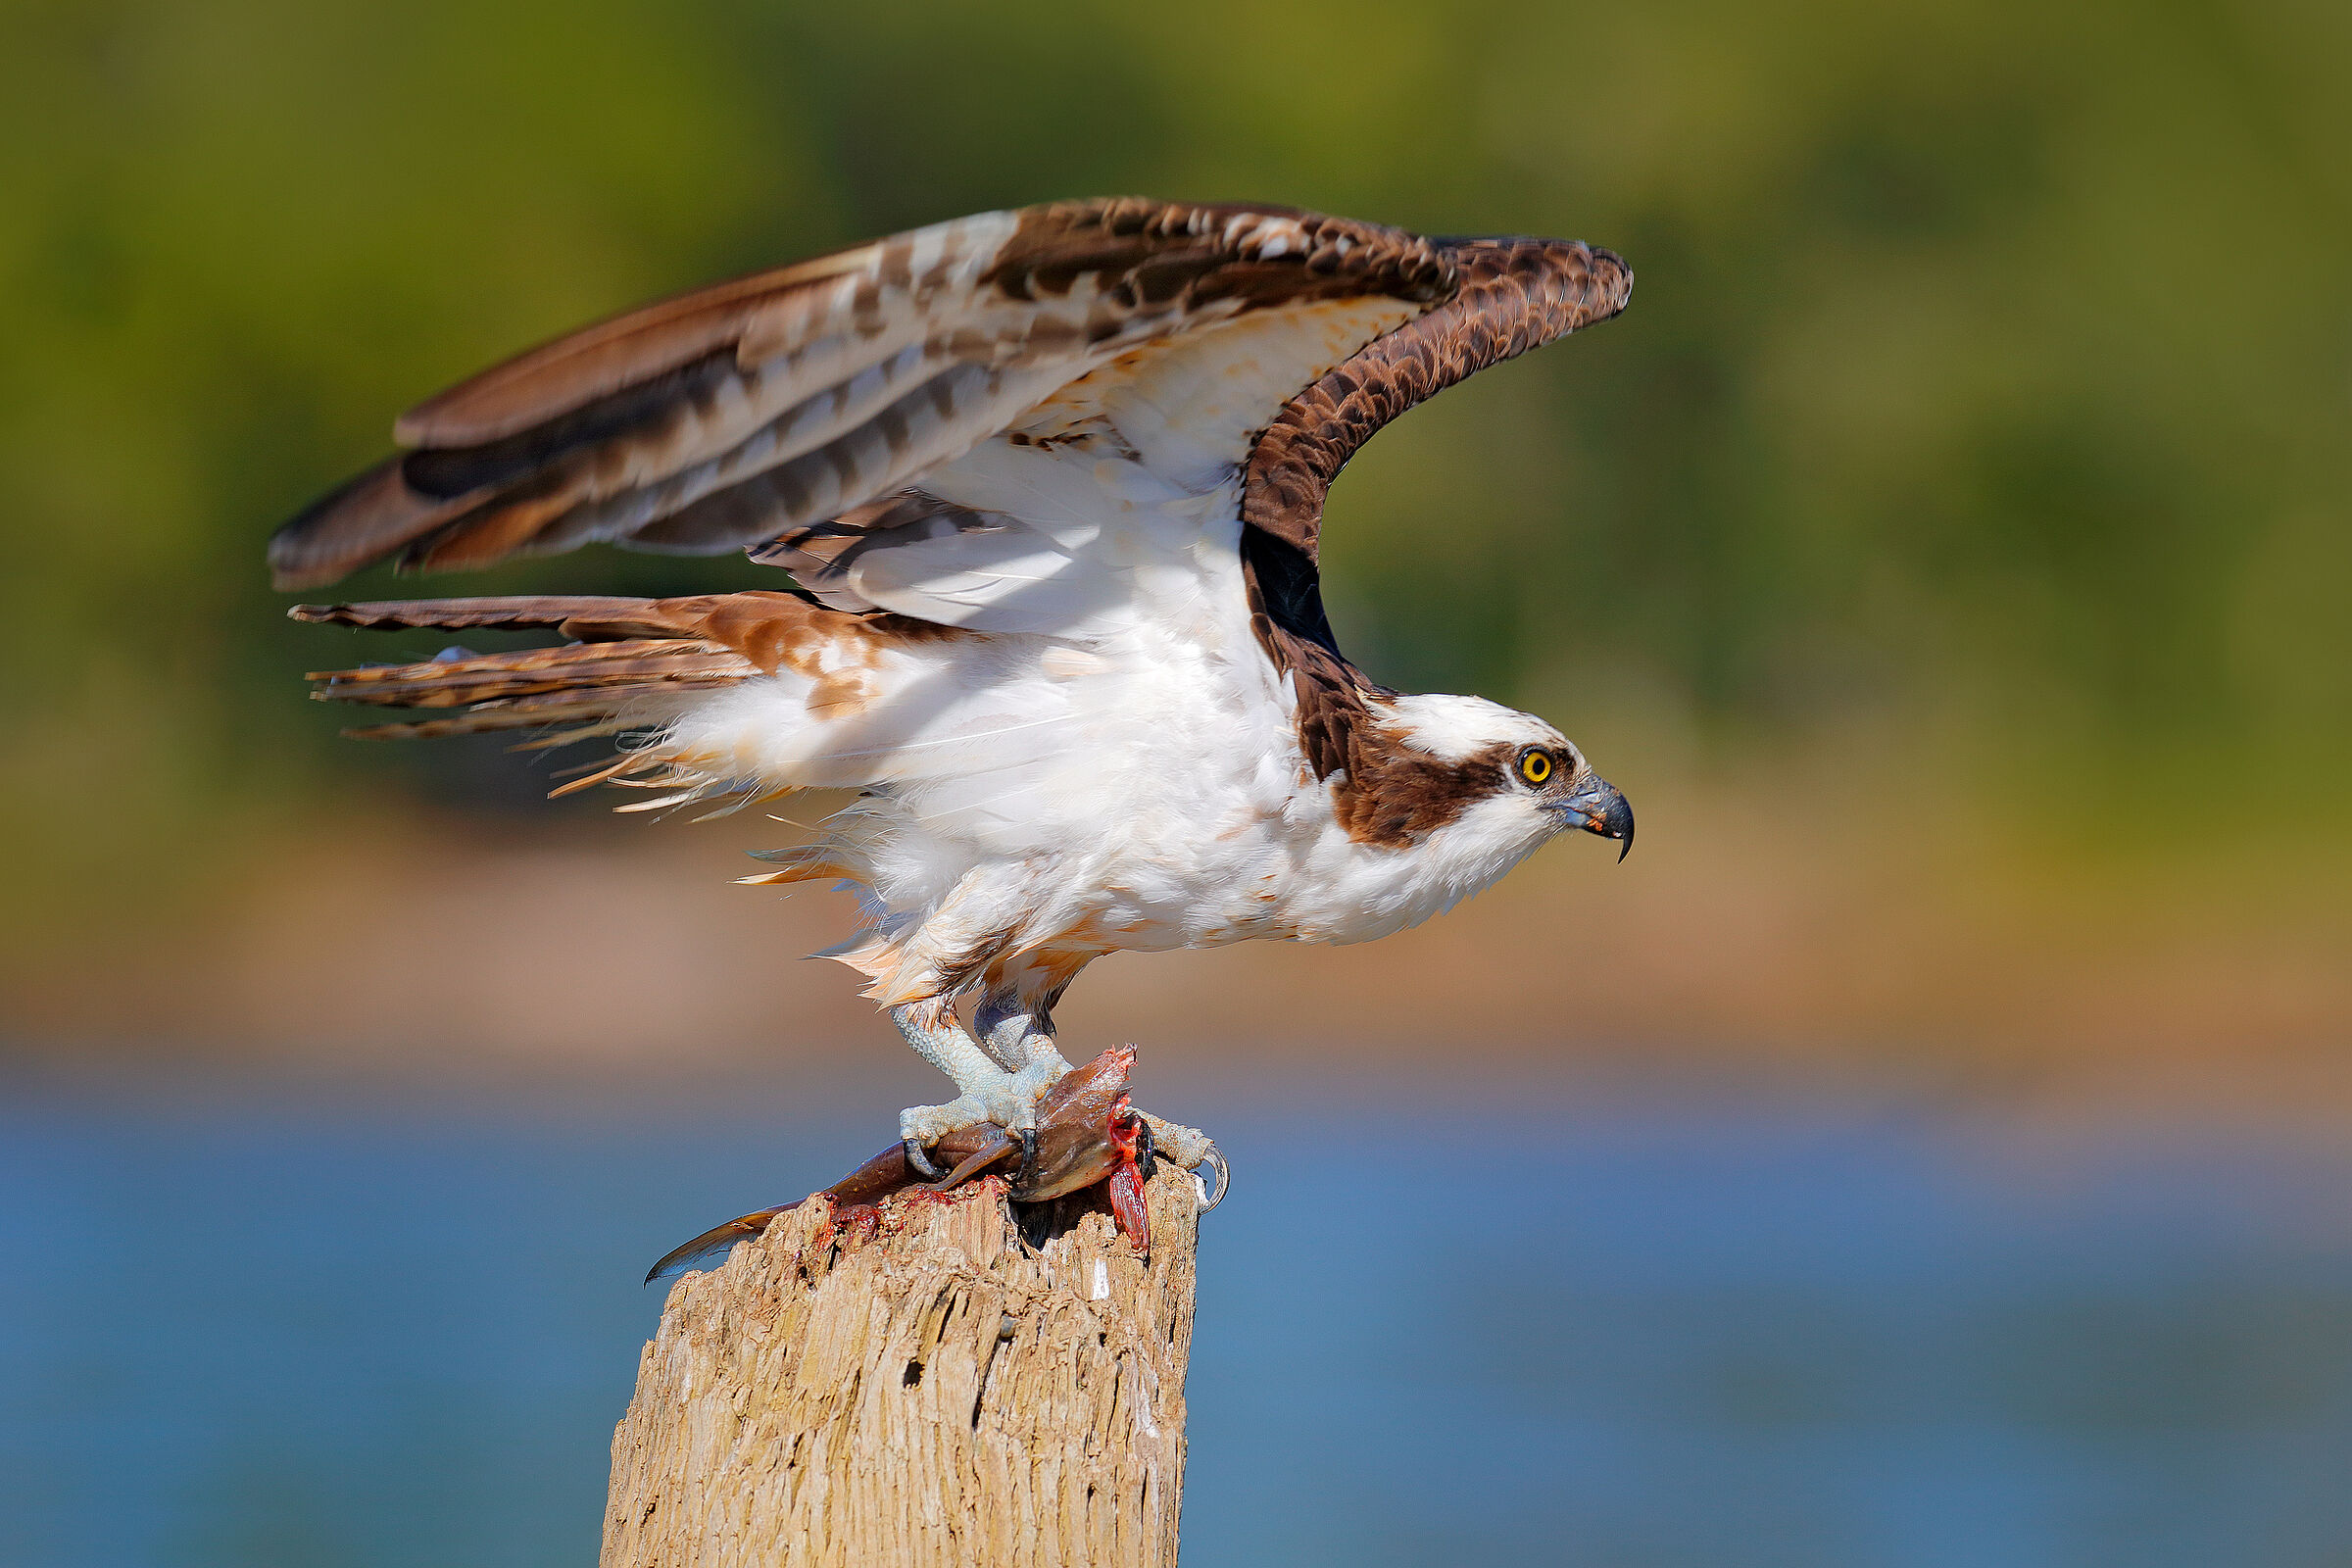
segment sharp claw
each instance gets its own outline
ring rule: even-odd
[[[1137,1138],[1136,1162],[1141,1179],[1148,1183],[1153,1175],[1156,1155],[1155,1146],[1150,1122],[1139,1117],[1137,1121]]]
[[[932,1161],[920,1141],[912,1136],[902,1139],[905,1156],[908,1165],[926,1180],[935,1181],[942,1179],[945,1173]]]
[[[1033,1127],[1020,1130],[1014,1135],[1020,1144],[1021,1153],[1014,1186],[1016,1193],[1032,1190],[1037,1172],[1038,1152],[1038,1133]]]
[[[1223,1200],[1230,1188],[1230,1169],[1224,1156],[1213,1141],[1208,1144],[1202,1160],[1203,1164],[1213,1165],[1217,1174],[1217,1184],[1212,1194],[1197,1169],[1192,1172],[1200,1200],[1200,1212],[1204,1213],[1216,1207]]]

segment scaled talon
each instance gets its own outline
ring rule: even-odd
[[[1213,1165],[1217,1174],[1217,1186],[1210,1192],[1201,1184],[1201,1213],[1214,1209],[1223,1200],[1230,1189],[1230,1169],[1225,1157],[1212,1140],[1207,1147],[1200,1163]],[[1197,1165],[1193,1171],[1197,1185],[1200,1181]]]

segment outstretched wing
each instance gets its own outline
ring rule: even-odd
[[[1258,637],[1279,669],[1295,676],[1314,764],[1322,775],[1347,766],[1341,736],[1373,687],[1340,657],[1321,606],[1316,553],[1326,493],[1344,465],[1386,421],[1473,372],[1623,310],[1633,275],[1617,256],[1578,242],[1513,238],[1428,241],[1451,277],[1446,298],[1424,305],[1369,294],[1312,299],[1169,336],[1128,353],[1061,389],[1009,427],[906,488],[830,520],[791,530],[755,552],[837,609],[881,610],[983,630],[1099,630],[1134,606],[1134,583],[1121,574],[1152,550],[1142,520],[1170,496],[1217,496],[1229,523],[1239,489],[1241,544]],[[1103,534],[1120,533],[1120,549],[1102,548]]]
[[[602,540],[651,552],[714,553],[788,537],[838,518],[853,536],[897,520],[906,487],[986,438],[1020,425],[1040,440],[1099,413],[1116,385],[1135,383],[1152,351],[1250,318],[1275,323],[1258,376],[1290,384],[1209,424],[1244,441],[1301,381],[1388,328],[1455,294],[1456,270],[1441,247],[1398,230],[1271,207],[1108,199],[977,215],[685,295],[575,333],[483,373],[411,411],[395,427],[405,451],[315,504],[272,537],[269,560],[280,588],[315,586],[385,559],[425,569],[476,566]],[[1059,413],[1056,398],[1094,370],[1120,368]],[[1177,459],[1213,464],[1212,442],[1188,452],[1181,432],[1169,437]],[[1197,375],[1163,389],[1200,401]],[[1148,428],[1150,410],[1137,407],[1129,422]]]

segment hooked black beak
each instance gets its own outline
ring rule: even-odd
[[[1593,777],[1553,807],[1571,824],[1604,837],[1621,841],[1620,861],[1629,854],[1635,833],[1635,820],[1629,804],[1621,792],[1603,780]]]

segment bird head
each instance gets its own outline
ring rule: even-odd
[[[1544,719],[1480,698],[1443,695],[1400,695],[1392,700],[1386,717],[1396,741],[1448,778],[1458,804],[1458,826],[1469,834],[1525,855],[1560,832],[1578,829],[1621,842],[1620,860],[1629,852],[1636,828],[1631,808],[1622,793],[1594,772],[1580,750]]]

